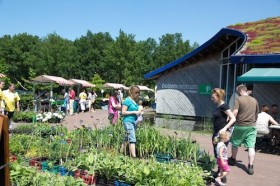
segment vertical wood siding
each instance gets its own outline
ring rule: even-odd
[[[188,116],[212,117],[212,112],[215,106],[211,100],[211,95],[205,95],[199,94],[198,89],[199,84],[212,84],[212,88],[219,86],[219,54],[216,54],[189,66],[185,67],[169,73],[160,77],[157,81],[156,104],[157,102],[156,113]]]

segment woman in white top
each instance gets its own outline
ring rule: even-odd
[[[273,138],[272,133],[269,128],[270,123],[271,124],[274,125],[278,125],[278,124],[268,113],[269,109],[268,106],[264,105],[262,107],[261,113],[258,114],[258,117],[256,122],[257,132],[258,134],[262,134],[268,137]],[[277,131],[275,131],[274,134],[276,138],[280,138],[280,133]]]

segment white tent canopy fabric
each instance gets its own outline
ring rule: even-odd
[[[146,86],[136,85],[141,89],[139,90],[148,91],[153,91],[153,89],[151,89]]]
[[[0,73],[0,78],[5,78],[7,76],[4,74]]]
[[[126,90],[130,89],[129,88],[121,84],[113,83],[106,83],[101,87],[106,88],[110,88],[117,89],[122,88]]]
[[[95,85],[88,82],[88,81],[76,79],[71,79],[69,80],[75,83],[73,84],[80,84],[84,87],[95,87]]]
[[[44,75],[40,75],[30,81],[34,83],[40,83],[38,84],[43,83],[41,84],[48,83],[56,83],[60,85],[69,86],[71,86],[75,84],[71,81],[65,79],[61,77],[55,76]]]

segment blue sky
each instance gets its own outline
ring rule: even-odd
[[[232,24],[249,22],[272,17],[280,16],[280,0],[97,0],[0,0],[0,37],[7,34],[12,35],[26,32],[32,35],[36,35],[42,38],[51,33],[55,33],[66,39],[74,40],[86,34],[88,29],[94,33],[101,32],[109,32],[113,38],[117,37],[121,28],[125,33],[135,35],[136,41],[145,40],[150,37],[158,40],[162,35],[167,34],[182,33],[184,40],[188,39],[191,43],[197,42],[201,45],[217,33],[220,29]]]

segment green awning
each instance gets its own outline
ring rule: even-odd
[[[280,68],[253,68],[241,76],[237,78],[238,83],[239,82],[250,83],[280,83]]]

